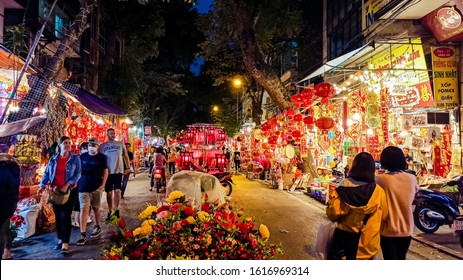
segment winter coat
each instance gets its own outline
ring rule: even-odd
[[[361,233],[358,245],[357,254],[357,259],[370,259],[376,255],[380,249],[380,230],[381,224],[386,218],[388,214],[388,210],[386,196],[384,190],[375,183],[367,183],[348,178],[343,181],[338,188],[331,193],[328,206],[326,210],[327,217],[332,221],[337,222],[337,229],[352,233]]]
[[[13,216],[14,212],[15,212],[19,196],[20,178],[20,168],[18,162],[12,157],[6,154],[1,154],[0,157],[0,224],[1,225],[8,219]]]

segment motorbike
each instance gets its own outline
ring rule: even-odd
[[[443,225],[448,225],[454,227],[461,233],[463,230],[463,219],[460,213],[459,204],[462,203],[463,181],[463,175],[458,178],[450,181],[445,184],[448,186],[457,186],[458,191],[452,198],[449,193],[445,193],[433,190],[420,189],[415,196],[413,203],[414,207],[413,214],[415,224],[418,229],[426,233],[434,233]],[[460,236],[460,244],[462,241],[463,237]]]
[[[216,171],[210,171],[207,173],[214,176],[219,180],[221,184],[224,188],[224,195],[226,196],[230,196],[232,192],[232,186],[234,183],[232,179],[233,173],[234,172]]]
[[[159,193],[161,188],[164,186],[166,186],[166,183],[164,179],[163,178],[163,173],[162,175],[163,170],[160,168],[155,168],[151,180],[150,187],[150,191],[152,191],[154,186],[155,188],[156,186],[156,192]]]

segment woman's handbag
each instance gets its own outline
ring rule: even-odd
[[[329,221],[325,221],[320,224],[320,225],[317,232],[316,240],[315,249],[321,259],[327,259],[328,254],[331,248],[333,238],[334,230],[335,230],[337,225],[335,222]]]
[[[49,192],[48,202],[57,205],[61,205],[65,204],[68,200],[70,195],[70,189],[68,189],[65,191],[64,192],[60,190],[61,189],[55,187],[54,189]]]

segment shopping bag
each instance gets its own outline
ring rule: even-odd
[[[331,221],[325,221],[320,224],[320,225],[317,232],[316,240],[315,249],[318,255],[321,259],[326,259],[332,244],[333,237],[334,231],[336,227],[336,223]]]

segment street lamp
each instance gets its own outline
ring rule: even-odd
[[[213,111],[216,112],[219,110],[219,107],[216,105],[213,106]]]
[[[242,82],[241,78],[234,78],[232,81],[233,86],[238,89],[242,89],[244,95],[244,91],[243,80]],[[239,91],[237,94],[237,114],[236,119],[237,117],[237,123],[239,123]]]

